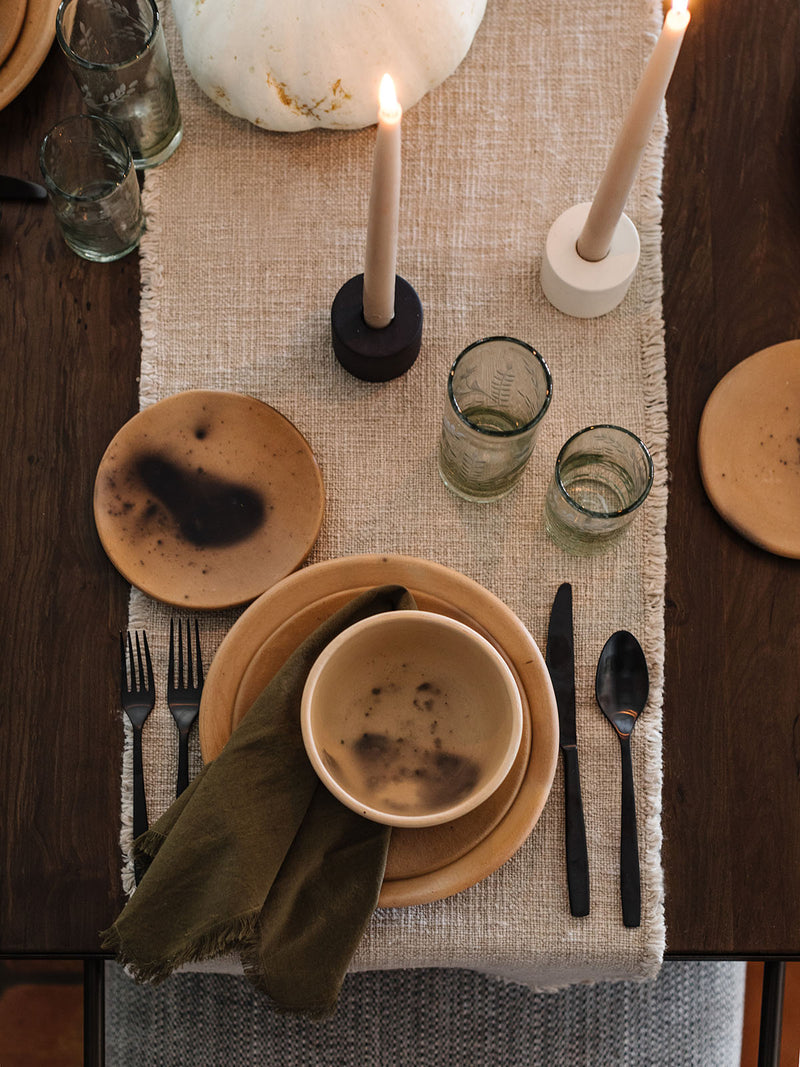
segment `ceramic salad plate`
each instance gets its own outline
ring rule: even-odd
[[[298,567],[307,557],[318,536],[324,512],[324,492],[321,474],[308,443],[290,421],[269,405],[251,397],[233,393],[195,390],[171,396],[140,411],[117,433],[104,454],[95,481],[94,516],[101,543],[115,566],[132,584],[157,600],[185,608],[215,609],[248,603]]]

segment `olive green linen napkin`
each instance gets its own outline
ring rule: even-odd
[[[236,951],[249,977],[283,1011],[324,1019],[334,1011],[338,993],[349,963],[377,903],[384,871],[391,829],[366,820],[339,803],[318,780],[304,750],[300,726],[300,701],[307,674],[318,655],[336,634],[358,620],[385,611],[415,607],[412,596],[400,586],[386,586],[361,594],[324,623],[297,649],[257,699],[216,760],[207,766],[147,833],[136,841],[135,852],[147,866],[140,884],[113,926],[103,934],[103,943],[140,981],[160,982],[181,965]]]

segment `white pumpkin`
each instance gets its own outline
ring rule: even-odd
[[[359,128],[376,122],[379,80],[386,71],[392,75],[402,107],[409,108],[456,69],[468,51],[484,13],[487,0],[172,0],[172,8],[180,32],[187,66],[203,91],[223,109],[270,130],[295,131],[314,127]]]

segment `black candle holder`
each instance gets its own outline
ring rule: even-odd
[[[421,346],[423,310],[418,296],[412,285],[396,275],[394,317],[387,326],[380,328],[370,327],[363,318],[363,273],[346,281],[337,294],[331,307],[331,322],[334,353],[340,364],[352,375],[362,380],[374,382],[391,380],[405,373],[415,362]]]

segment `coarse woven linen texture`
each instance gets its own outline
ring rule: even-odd
[[[584,981],[652,978],[660,968],[665,940],[660,826],[667,426],[660,245],[660,189],[666,120],[662,109],[626,209],[639,230],[643,255],[631,288],[620,308],[597,320],[570,319],[549,306],[539,287],[539,263],[549,225],[568,206],[591,198],[660,27],[659,5],[650,0],[532,4],[527,0],[491,0],[469,54],[456,72],[403,116],[403,173],[398,270],[418,290],[425,313],[422,351],[412,370],[396,381],[371,385],[351,378],[334,360],[330,340],[330,305],[341,284],[362,270],[374,129],[283,134],[265,131],[228,115],[202,94],[188,74],[168,7],[164,16],[184,123],[184,142],[167,164],[146,173],[144,192],[148,229],[142,241],[142,407],[187,388],[232,390],[262,399],[290,418],[311,444],[324,476],[327,511],[310,563],[357,553],[400,553],[436,560],[483,584],[515,610],[543,650],[551,601],[562,580],[574,588],[578,736],[590,866],[591,915],[577,920],[569,914],[564,859],[563,785],[560,767],[547,806],[533,833],[509,862],[472,888],[437,903],[377,911],[352,965],[358,971],[428,966],[470,968],[546,990]],[[495,504],[468,504],[450,494],[437,476],[436,454],[447,372],[453,359],[470,341],[493,334],[514,335],[534,345],[550,363],[555,395],[524,478],[512,494]],[[614,422],[640,433],[653,453],[656,475],[652,494],[622,543],[607,555],[589,559],[567,556],[547,539],[541,519],[545,490],[560,444],[581,426]],[[642,870],[642,925],[633,931],[622,926],[619,893],[619,755],[617,738],[594,704],[594,670],[604,640],[621,627],[639,636],[650,667],[650,699],[633,737]],[[162,690],[145,730],[145,774],[150,819],[157,818],[173,798],[178,745]],[[148,630],[159,679],[165,679],[169,608],[133,591],[129,623]],[[206,665],[239,612],[228,610],[199,616]],[[123,851],[130,843],[130,731],[122,775]],[[130,863],[122,873],[127,890],[133,888]],[[219,959],[210,965],[223,970],[237,962]],[[192,768],[201,766],[196,739]]]

